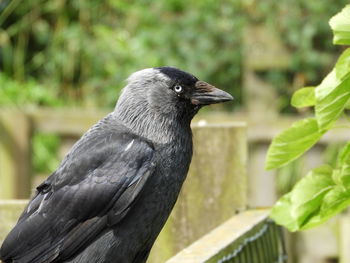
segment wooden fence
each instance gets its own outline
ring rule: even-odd
[[[0,198],[17,199],[28,198],[30,194],[32,174],[33,174],[31,163],[31,139],[34,132],[59,135],[61,138],[60,152],[62,157],[77,139],[90,127],[108,113],[95,110],[67,109],[61,109],[59,110],[43,108],[31,110],[0,109]],[[275,185],[271,181],[273,177],[270,172],[265,172],[263,168],[263,163],[265,158],[266,150],[272,138],[282,130],[290,126],[298,118],[292,117],[266,118],[257,119],[250,118],[246,115],[234,114],[217,114],[213,114],[199,115],[195,120],[195,122],[220,123],[229,123],[246,121],[248,126],[247,133],[247,139],[249,143],[250,151],[250,164],[248,168],[248,175],[253,177],[248,181],[255,184],[259,184],[264,181],[266,185]],[[249,195],[251,206],[267,206],[272,204],[275,200],[275,189],[268,189],[264,194],[260,194],[259,187],[254,186],[252,191]],[[327,144],[349,140],[350,136],[346,129],[338,129],[327,135],[321,139],[321,144]]]
[[[225,198],[220,201],[221,196],[207,203],[206,208],[216,209],[216,214],[223,206],[228,204],[231,209],[226,208],[215,217],[205,228],[191,232],[187,220],[180,223],[169,223],[165,229],[174,236],[167,234],[159,238],[164,240],[181,239],[185,240],[181,246],[176,245],[159,248],[160,258],[165,259],[200,237],[205,231],[214,227],[230,217],[236,210],[240,210],[247,206],[252,207],[264,207],[272,205],[276,199],[275,172],[265,171],[263,168],[266,151],[269,143],[274,136],[297,119],[292,117],[286,117],[259,119],[237,114],[227,115],[211,113],[213,114],[200,115],[195,119],[195,123],[205,124],[226,123],[223,128],[214,125],[194,126],[194,139],[195,147],[204,152],[204,156],[197,158],[196,149],[193,163],[188,180],[188,185],[193,185],[193,189],[199,188],[203,190],[215,182],[217,187],[212,189],[214,196],[226,181],[210,181],[206,186],[198,179],[204,177],[196,175],[203,170],[206,177],[210,178],[212,173],[219,167],[218,173],[227,173],[221,178],[230,177],[228,189],[239,189],[236,195],[224,190],[222,194]],[[107,113],[105,112],[74,109],[55,110],[51,109],[18,110],[1,109],[0,114],[0,199],[25,199],[29,197],[32,186],[32,181],[36,180],[32,170],[31,161],[31,139],[34,132],[54,134],[61,136],[61,147],[60,152],[64,155],[74,142],[78,138],[93,124]],[[193,210],[193,214],[188,214],[187,217],[206,217],[193,207],[189,206],[197,198],[203,198],[204,194],[199,196],[190,195],[185,203],[180,202],[173,214],[186,213]],[[322,138],[320,147],[336,142],[343,142],[350,139],[347,129],[338,129]],[[319,233],[308,232],[299,236],[312,250],[313,244],[318,244],[322,242]],[[217,156],[222,153],[238,156],[238,165],[230,161],[232,166],[223,169],[222,156],[212,159],[211,153]],[[308,166],[315,166],[321,159],[319,147],[310,152],[307,162]],[[339,250],[336,246],[329,246],[322,250],[326,259],[336,257]],[[174,229],[179,229],[179,224],[183,226],[181,232],[190,232],[186,238],[176,237]],[[248,120],[248,127],[246,135],[244,125],[240,124],[232,125],[233,121],[238,121]],[[213,151],[207,150],[214,146],[202,143],[209,141],[209,138],[217,140]],[[247,142],[249,146],[249,165],[245,171]],[[241,179],[233,175],[226,169],[231,169],[242,175]],[[328,230],[327,238],[333,238],[334,234]],[[214,205],[217,201],[221,204],[218,208]],[[229,205],[231,198],[233,201],[233,205]],[[210,163],[214,165],[210,167],[206,167]],[[346,227],[346,223],[338,224]],[[304,255],[311,254],[303,251]],[[307,258],[300,262],[307,262]],[[231,129],[236,131],[226,132]],[[190,187],[188,193],[192,192]],[[217,163],[213,162],[216,158]],[[244,191],[248,190],[248,194]]]

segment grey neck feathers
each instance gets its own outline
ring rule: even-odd
[[[163,144],[182,141],[184,144],[189,138],[191,141],[191,136],[190,123],[179,119],[176,114],[167,113],[151,107],[146,98],[138,98],[136,103],[133,96],[129,96],[127,97],[122,95],[120,98],[113,114],[119,120],[136,134],[148,139],[153,142]]]

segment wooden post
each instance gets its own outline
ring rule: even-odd
[[[1,110],[0,113],[0,198],[5,199],[13,198],[18,199],[28,198],[30,194],[31,156],[30,158],[31,149],[30,145],[31,127],[30,122],[24,113],[16,110]]]
[[[237,212],[246,209],[246,192],[247,188],[246,175],[246,157],[247,153],[246,128],[244,124],[232,124],[197,126],[193,126],[194,154],[189,173],[182,190],[181,194],[169,219],[157,240],[149,258],[148,262],[153,263],[164,262],[173,255],[225,221]]]

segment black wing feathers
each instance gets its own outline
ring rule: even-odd
[[[37,263],[46,262],[57,262],[71,257],[93,240],[109,226],[117,224],[127,213],[149,177],[153,173],[154,163],[154,149],[150,143],[129,133],[113,130],[96,129],[88,135],[84,136],[73,148],[56,172],[51,175],[46,181],[37,188],[38,192],[21,216],[16,226],[10,233],[5,241],[1,250],[1,258],[6,261],[11,259],[15,262],[33,262]]]

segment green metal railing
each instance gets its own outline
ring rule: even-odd
[[[270,220],[265,220],[256,233],[251,233],[247,234],[242,243],[236,248],[227,254],[217,261],[217,263],[280,263],[287,262],[287,257],[284,242],[282,231],[280,227],[275,224]]]
[[[209,233],[205,236],[166,262],[169,263],[257,263],[282,263],[287,262],[287,258],[282,229],[267,217],[269,211],[255,210],[247,211],[235,216]]]

